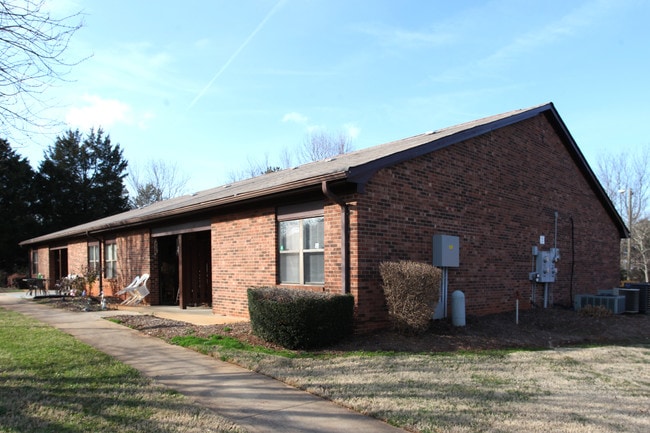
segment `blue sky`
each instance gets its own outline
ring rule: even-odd
[[[11,145],[37,166],[45,149],[63,129],[101,127],[123,148],[126,159],[133,165],[144,166],[152,158],[174,162],[189,179],[187,193],[228,183],[230,173],[245,168],[250,160],[266,160],[277,166],[283,149],[295,149],[313,129],[348,133],[355,150],[507,111],[553,102],[593,168],[601,155],[626,149],[633,153],[650,145],[650,2],[639,0],[460,1],[358,0],[206,0],[200,1],[52,0],[57,13],[83,11],[85,26],[74,35],[68,55],[72,59],[90,57],[74,68],[62,83],[48,90],[46,96],[58,104],[46,114],[67,125],[31,139],[12,138]]]

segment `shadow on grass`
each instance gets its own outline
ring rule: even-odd
[[[198,432],[207,431],[232,432],[241,430],[212,412],[198,407],[185,397],[170,389],[154,384],[136,370],[79,342],[70,336],[19,314],[0,309],[0,431],[76,433],[81,432]]]

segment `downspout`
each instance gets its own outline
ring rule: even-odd
[[[346,294],[350,293],[349,280],[349,258],[348,247],[349,241],[348,237],[349,227],[349,209],[346,203],[329,189],[327,181],[322,181],[322,193],[333,202],[339,205],[341,210],[341,252],[342,270],[341,274],[342,282],[342,293]]]
[[[99,290],[100,296],[103,295],[103,262],[102,258],[103,244],[103,240],[94,236],[90,235],[90,231],[86,231],[86,236],[91,239],[98,241],[99,245],[98,252],[99,252],[98,263],[98,274]]]

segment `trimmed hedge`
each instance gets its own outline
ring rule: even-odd
[[[350,295],[335,295],[324,293],[299,290],[276,288],[249,288],[247,292],[251,326],[254,333],[261,338],[290,349],[310,349],[326,346],[337,341],[351,333],[353,324],[354,298]]]

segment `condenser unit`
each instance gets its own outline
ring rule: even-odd
[[[575,309],[578,311],[584,308],[588,305],[595,306],[593,307],[600,306],[607,308],[615,314],[622,314],[625,310],[625,296],[591,295],[593,294],[583,294],[575,296]]]
[[[646,314],[650,314],[649,308],[650,306],[650,283],[626,283],[625,288],[639,289],[639,313]]]
[[[625,313],[639,313],[640,297],[640,290],[636,288],[614,288],[614,295],[625,296]]]

